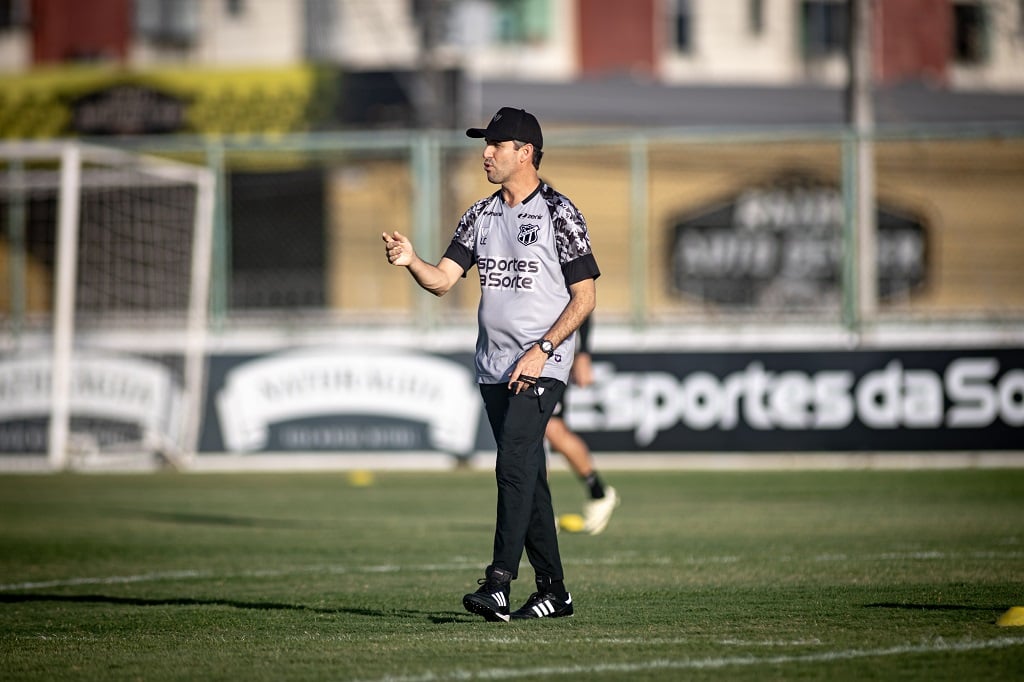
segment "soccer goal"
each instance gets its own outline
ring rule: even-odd
[[[0,308],[0,468],[87,468],[162,461],[185,466],[197,450],[205,385],[205,352],[214,206],[214,175],[203,167],[117,149],[76,143],[0,143],[0,275],[5,278]]]

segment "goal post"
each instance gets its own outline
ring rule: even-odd
[[[0,184],[0,199],[10,210],[0,211],[8,223],[0,239],[9,261],[30,264],[10,271],[22,274],[12,277],[4,330],[0,328],[0,467],[43,457],[50,470],[162,458],[178,466],[186,466],[198,449],[206,378],[206,341],[215,195],[214,175],[204,167],[97,145],[66,143],[0,143],[0,161],[6,168]]]
[[[55,470],[64,469],[67,464],[70,423],[70,408],[71,366],[73,349],[75,290],[77,267],[81,181],[81,148],[70,142],[62,149],[60,159],[56,253],[55,293],[53,327],[53,350],[50,387],[51,405],[47,442],[50,467]]]

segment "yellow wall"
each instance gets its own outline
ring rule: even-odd
[[[700,313],[713,315],[722,311],[671,292],[668,283],[671,227],[679,216],[724,200],[748,187],[771,181],[781,172],[798,169],[838,185],[842,176],[840,147],[831,143],[687,144],[652,145],[649,154],[649,228],[644,273],[631,271],[631,220],[628,149],[624,147],[581,149],[549,148],[541,168],[542,177],[569,196],[586,216],[602,275],[598,283],[599,307],[608,316],[629,318],[632,277],[643,277],[649,312],[659,318]],[[925,220],[929,243],[928,272],[925,285],[905,300],[886,303],[882,312],[914,314],[974,314],[1024,310],[1024,140],[997,141],[889,142],[877,144],[877,192],[880,205],[908,209]],[[410,229],[412,179],[404,160],[360,164],[334,173],[331,236],[331,305],[348,310],[408,312],[420,303],[407,275],[385,267],[380,236],[381,229]],[[439,257],[445,248],[461,213],[474,201],[497,189],[486,182],[476,150],[455,155],[446,165],[440,244],[416,246]],[[461,313],[476,309],[473,277],[468,278],[460,293],[447,296],[441,309]]]

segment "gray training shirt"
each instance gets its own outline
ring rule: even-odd
[[[475,359],[478,383],[506,383],[519,357],[546,334],[570,301],[568,285],[600,276],[600,272],[592,252],[586,223],[582,215],[569,199],[542,182],[533,193],[517,206],[508,207],[498,192],[473,204],[462,217],[444,256],[459,264],[466,273],[475,263],[480,276],[481,298],[478,311],[479,329]],[[559,345],[544,367],[543,375],[568,383],[575,347],[574,333]]]

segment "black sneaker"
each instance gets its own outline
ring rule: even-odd
[[[486,577],[477,581],[481,586],[476,592],[465,595],[463,599],[464,608],[468,611],[482,616],[489,622],[508,622],[510,618],[509,598],[512,573],[490,565],[486,572]]]
[[[573,615],[574,611],[571,594],[567,593],[565,600],[549,592],[534,592],[521,608],[511,614],[511,619],[522,619],[566,617]]]

